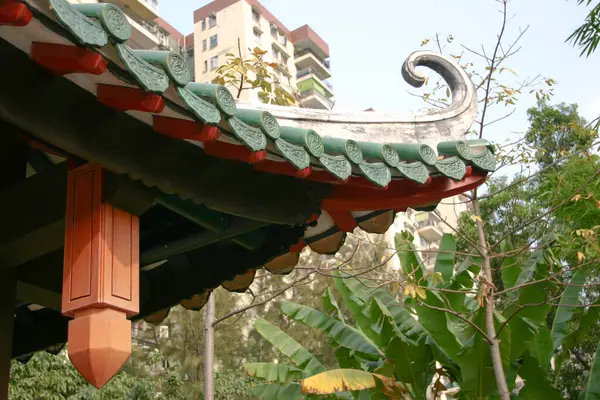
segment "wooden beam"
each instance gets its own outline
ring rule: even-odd
[[[3,270],[0,274],[0,400],[8,400],[8,388],[10,377],[10,364],[12,352],[14,317],[14,310],[16,298],[16,275],[14,269],[10,268]]]
[[[41,305],[47,308],[53,309],[57,311],[61,311],[61,294],[56,292],[52,291],[27,283],[18,281],[16,288],[16,297],[20,302]]]

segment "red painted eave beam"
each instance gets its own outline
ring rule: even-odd
[[[30,22],[32,18],[32,14],[25,4],[15,0],[0,0],[0,25],[21,26],[26,26]]]
[[[118,86],[113,85],[97,84],[97,99],[102,103],[116,110],[123,111],[138,111],[152,113],[160,113],[164,109],[165,103],[163,97],[153,93],[149,93],[137,88]]]
[[[388,209],[403,209],[417,205],[433,203],[442,199],[463,193],[479,186],[484,183],[488,174],[478,171],[471,174],[460,181],[454,181],[448,178],[442,177],[433,178],[430,184],[422,188],[410,184],[405,180],[396,180],[390,183],[388,190],[384,191],[367,189],[348,185],[335,187],[332,194],[322,202],[322,208],[328,211],[362,211]]]
[[[256,164],[265,160],[267,154],[264,150],[253,152],[247,148],[241,145],[236,145],[218,141],[216,142],[206,142],[204,145],[204,152],[209,155],[220,158],[240,161],[252,164]]]
[[[77,46],[49,43],[32,42],[30,58],[35,62],[43,66],[58,75],[62,75],[74,73],[84,73],[96,75],[100,75],[106,71],[107,63],[101,55],[89,49]]]
[[[155,115],[153,118],[153,129],[157,132],[175,139],[190,140],[205,142],[215,142],[220,136],[220,132],[218,128],[214,126],[208,125],[193,121],[176,118],[167,117]]]

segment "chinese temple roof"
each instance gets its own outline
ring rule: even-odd
[[[357,225],[367,232],[384,233],[393,222],[396,211],[434,207],[440,200],[480,186],[496,165],[492,145],[485,141],[463,139],[476,117],[478,96],[468,76],[455,62],[439,54],[422,51],[409,55],[401,70],[406,82],[418,88],[426,79],[416,68],[425,66],[440,74],[451,90],[452,102],[447,108],[406,115],[374,112],[347,113],[239,103],[224,86],[190,81],[189,66],[178,53],[137,48],[137,32],[120,9],[109,3],[72,4],[64,0],[6,0],[0,7],[0,36],[0,122],[15,132],[36,151],[28,163],[37,173],[5,191],[0,201],[8,229],[0,234],[0,258],[8,261],[7,267],[19,267],[23,298],[39,299],[43,308],[16,323],[22,338],[17,335],[13,355],[17,356],[58,343],[66,336],[65,320],[52,294],[60,296],[65,180],[69,163],[95,162],[107,171],[106,183],[111,189],[107,202],[140,217],[140,316],[156,324],[167,316],[169,308],[178,304],[195,311],[203,306],[210,291],[220,285],[231,291],[246,291],[259,267],[281,275],[292,271],[305,245],[321,254],[335,254]],[[34,340],[27,320],[54,333]],[[0,135],[3,144],[13,140]],[[34,220],[30,210],[38,210]],[[11,208],[17,198],[20,206]]]

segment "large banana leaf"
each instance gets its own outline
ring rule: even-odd
[[[243,366],[251,377],[252,376],[263,379],[269,382],[273,382],[281,384],[285,384],[295,382],[299,380],[303,377],[303,371],[295,367],[283,364],[265,363],[248,363]]]
[[[339,279],[335,279],[335,285],[337,290],[341,295],[345,305],[348,307],[361,332],[373,342],[377,343],[379,339],[379,333],[372,324],[370,317],[368,314],[368,308],[363,299],[362,299],[356,294],[352,292],[346,284],[345,279],[337,278]]]
[[[470,346],[466,347],[463,352],[456,356],[460,365],[462,380],[460,384],[462,395],[469,399],[487,399],[493,394],[497,392],[497,388],[491,358],[490,347],[483,337],[478,331],[471,327],[472,336]],[[477,326],[485,331],[485,311],[482,307],[470,320]]]
[[[600,400],[600,343],[599,343],[590,369],[587,381],[586,386],[583,392],[580,396],[581,400]]]
[[[556,371],[560,371],[560,368],[565,359],[567,359],[570,353],[570,349],[578,343],[588,334],[590,330],[597,325],[600,318],[600,300],[595,302],[581,318],[578,327],[571,332],[563,341],[560,353],[556,356],[555,363]]]
[[[399,301],[384,290],[380,288],[375,289],[371,289],[365,286],[365,284],[374,287],[377,285],[366,280],[359,281],[358,279],[352,278],[350,279],[340,279],[342,284],[352,293],[363,300],[364,307],[371,302],[371,298],[377,298],[385,305],[392,315],[400,330],[407,336],[416,340],[424,339],[425,333],[422,327],[414,317]]]
[[[433,292],[429,292],[426,299],[422,300],[425,305],[420,305],[415,307],[420,323],[424,329],[433,339],[437,344],[451,359],[461,352],[463,346],[453,332],[449,329],[448,324],[449,317],[447,312],[438,310],[447,308],[445,304],[440,299],[437,294]]]
[[[546,371],[539,367],[537,360],[528,352],[524,352],[522,359],[522,365],[519,371],[519,374],[524,381],[525,385],[520,391],[518,398],[526,400],[558,400],[562,398],[559,391],[554,388],[548,380]]]
[[[409,233],[405,231],[395,235],[395,247],[403,270],[406,275],[413,277],[414,282],[419,285],[423,285],[423,272],[422,267],[418,261],[412,244],[413,240],[413,236]]]
[[[327,287],[327,288],[322,297],[322,305],[324,310],[329,316],[337,319],[343,323],[345,323],[345,318],[332,292],[331,287]]]
[[[262,400],[299,400],[303,399],[300,385],[296,383],[291,383],[286,385],[272,384],[262,384],[251,387],[250,391],[253,396]]]
[[[566,287],[561,297],[560,302],[561,306],[557,307],[552,326],[551,333],[553,345],[553,350],[557,350],[569,332],[569,323],[573,315],[575,307],[568,307],[568,305],[575,305],[579,304],[579,294],[581,293],[582,287],[589,275],[589,269],[578,269],[573,275],[570,281],[571,285]]]
[[[360,332],[354,328],[309,307],[285,300],[281,300],[280,304],[282,312],[289,317],[297,321],[319,330],[331,338],[340,345],[347,348],[358,352],[376,356],[383,356],[383,352],[377,348],[375,344],[372,342]]]
[[[543,271],[548,271],[548,260],[549,256],[547,246],[554,240],[554,236],[549,236],[541,240],[537,249],[533,251],[522,267],[519,274],[512,287],[521,285],[530,281],[537,275],[543,275]],[[520,293],[517,290],[509,292],[509,297],[514,299]]]
[[[350,391],[357,391],[374,388],[382,383],[385,391],[393,392],[401,395],[407,391],[402,385],[390,378],[385,376],[361,370],[342,369],[338,369],[320,373],[305,379],[300,382],[302,392],[310,394],[329,394]]]
[[[439,273],[442,277],[445,283],[449,283],[453,275],[455,262],[454,257],[457,249],[455,240],[453,235],[449,234],[444,234],[441,239],[438,255],[437,255],[434,267],[434,272]]]
[[[267,321],[258,317],[254,324],[255,330],[276,348],[290,359],[294,365],[302,370],[308,375],[313,375],[325,371],[325,368],[310,352],[291,337],[277,327],[271,324]]]
[[[391,314],[384,304],[375,298],[370,305],[373,322],[380,327],[381,343],[388,343],[385,349],[387,358],[395,364],[395,376],[404,384],[412,389],[413,398],[418,399],[425,399],[427,387],[430,382],[434,372],[435,366],[430,348],[422,342],[417,342],[410,339],[403,334],[396,325]]]
[[[554,352],[551,335],[549,329],[544,326],[540,326],[537,333],[527,340],[528,349],[531,356],[537,360],[541,369],[546,371],[550,366],[550,361]]]
[[[516,282],[520,274],[521,270],[521,265],[518,264],[518,259],[513,255],[505,256],[502,261],[501,267],[502,283],[503,281],[504,290],[507,290],[515,286],[515,282]],[[514,249],[505,241],[501,243],[500,248],[501,252],[505,254],[510,252]]]

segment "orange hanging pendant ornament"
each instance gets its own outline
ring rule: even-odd
[[[104,187],[103,170],[97,166],[88,164],[69,171],[66,218],[62,306],[62,313],[73,318],[68,325],[68,351],[71,362],[86,380],[99,389],[119,371],[131,353],[131,322],[126,318],[139,313],[139,222],[138,217],[103,202]]]

